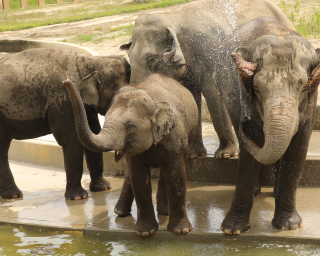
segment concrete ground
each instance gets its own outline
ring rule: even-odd
[[[65,200],[64,195],[66,180],[64,170],[59,168],[46,167],[18,162],[11,161],[10,164],[17,184],[24,194],[22,199],[0,199],[0,223],[17,225],[21,227],[43,230],[73,231],[87,235],[113,237],[125,237],[129,238],[135,236],[134,227],[137,211],[135,203],[132,209],[132,216],[124,217],[118,217],[113,211],[121,190],[123,177],[106,177],[112,184],[112,191],[89,193],[89,198],[84,200]],[[271,227],[271,222],[274,210],[274,199],[272,195],[273,189],[269,187],[263,187],[260,195],[255,197],[253,209],[251,215],[251,230],[237,237],[237,239],[251,239],[263,241],[267,240],[282,241],[294,241],[308,243],[320,243],[320,201],[319,197],[320,188],[299,188],[297,194],[297,208],[304,221],[304,227],[294,231],[281,231]],[[235,239],[223,234],[220,230],[220,225],[230,206],[235,186],[219,186],[209,183],[187,182],[187,201],[186,205],[188,217],[193,227],[193,231],[186,235],[182,235],[181,238],[196,240],[217,239]],[[156,215],[160,225],[160,231],[156,232],[155,236],[160,237],[176,236],[165,230],[168,220],[167,216]],[[82,181],[84,189],[88,189],[90,179],[88,173],[85,173]],[[153,180],[153,200],[155,205],[156,186],[156,180]]]

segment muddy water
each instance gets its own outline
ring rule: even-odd
[[[146,238],[137,238],[130,240],[109,240],[101,238],[76,236],[69,234],[49,232],[42,232],[30,230],[21,230],[17,228],[6,226],[0,227],[0,256],[23,255],[74,255],[78,256],[89,255],[168,255],[197,255],[195,254],[220,256],[229,255],[243,255],[248,256],[255,255],[279,255],[283,256],[300,255],[306,256],[311,255],[320,255],[320,246],[304,244],[272,243],[251,242],[231,240],[212,242],[196,242],[184,241],[181,239],[166,241],[157,239],[156,237]]]

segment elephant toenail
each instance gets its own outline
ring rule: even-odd
[[[180,234],[181,232],[181,230],[177,229],[175,230],[174,231],[175,234]]]
[[[153,235],[154,234],[156,230],[154,228],[152,231],[151,229],[150,235]]]
[[[144,237],[149,236],[149,232],[142,232],[141,235],[142,236]]]
[[[223,158],[230,158],[230,154],[225,154],[224,153]]]
[[[189,228],[185,228],[182,230],[182,234],[183,232],[184,234],[189,232]]]

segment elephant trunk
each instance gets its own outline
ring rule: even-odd
[[[284,154],[288,147],[290,143],[292,138],[298,130],[298,110],[294,111],[291,104],[287,104],[287,106],[283,106],[281,103],[277,106],[272,106],[270,111],[266,112],[264,120],[264,128],[263,126],[265,140],[264,144],[262,148],[260,148],[251,140],[244,134],[242,124],[240,128],[241,130],[241,135],[242,141],[246,150],[259,162],[263,164],[267,165],[271,164],[275,162]]]
[[[63,83],[67,87],[72,103],[74,113],[77,132],[81,142],[84,146],[90,150],[98,152],[102,152],[111,151],[115,149],[115,145],[112,145],[110,137],[106,130],[101,130],[101,132],[97,135],[92,132],[89,126],[85,109],[82,100],[78,91],[76,87],[68,77]]]

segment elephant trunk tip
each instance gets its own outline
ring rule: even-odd
[[[73,83],[66,74],[66,79],[63,81],[63,85],[68,86],[72,86],[73,84]]]

